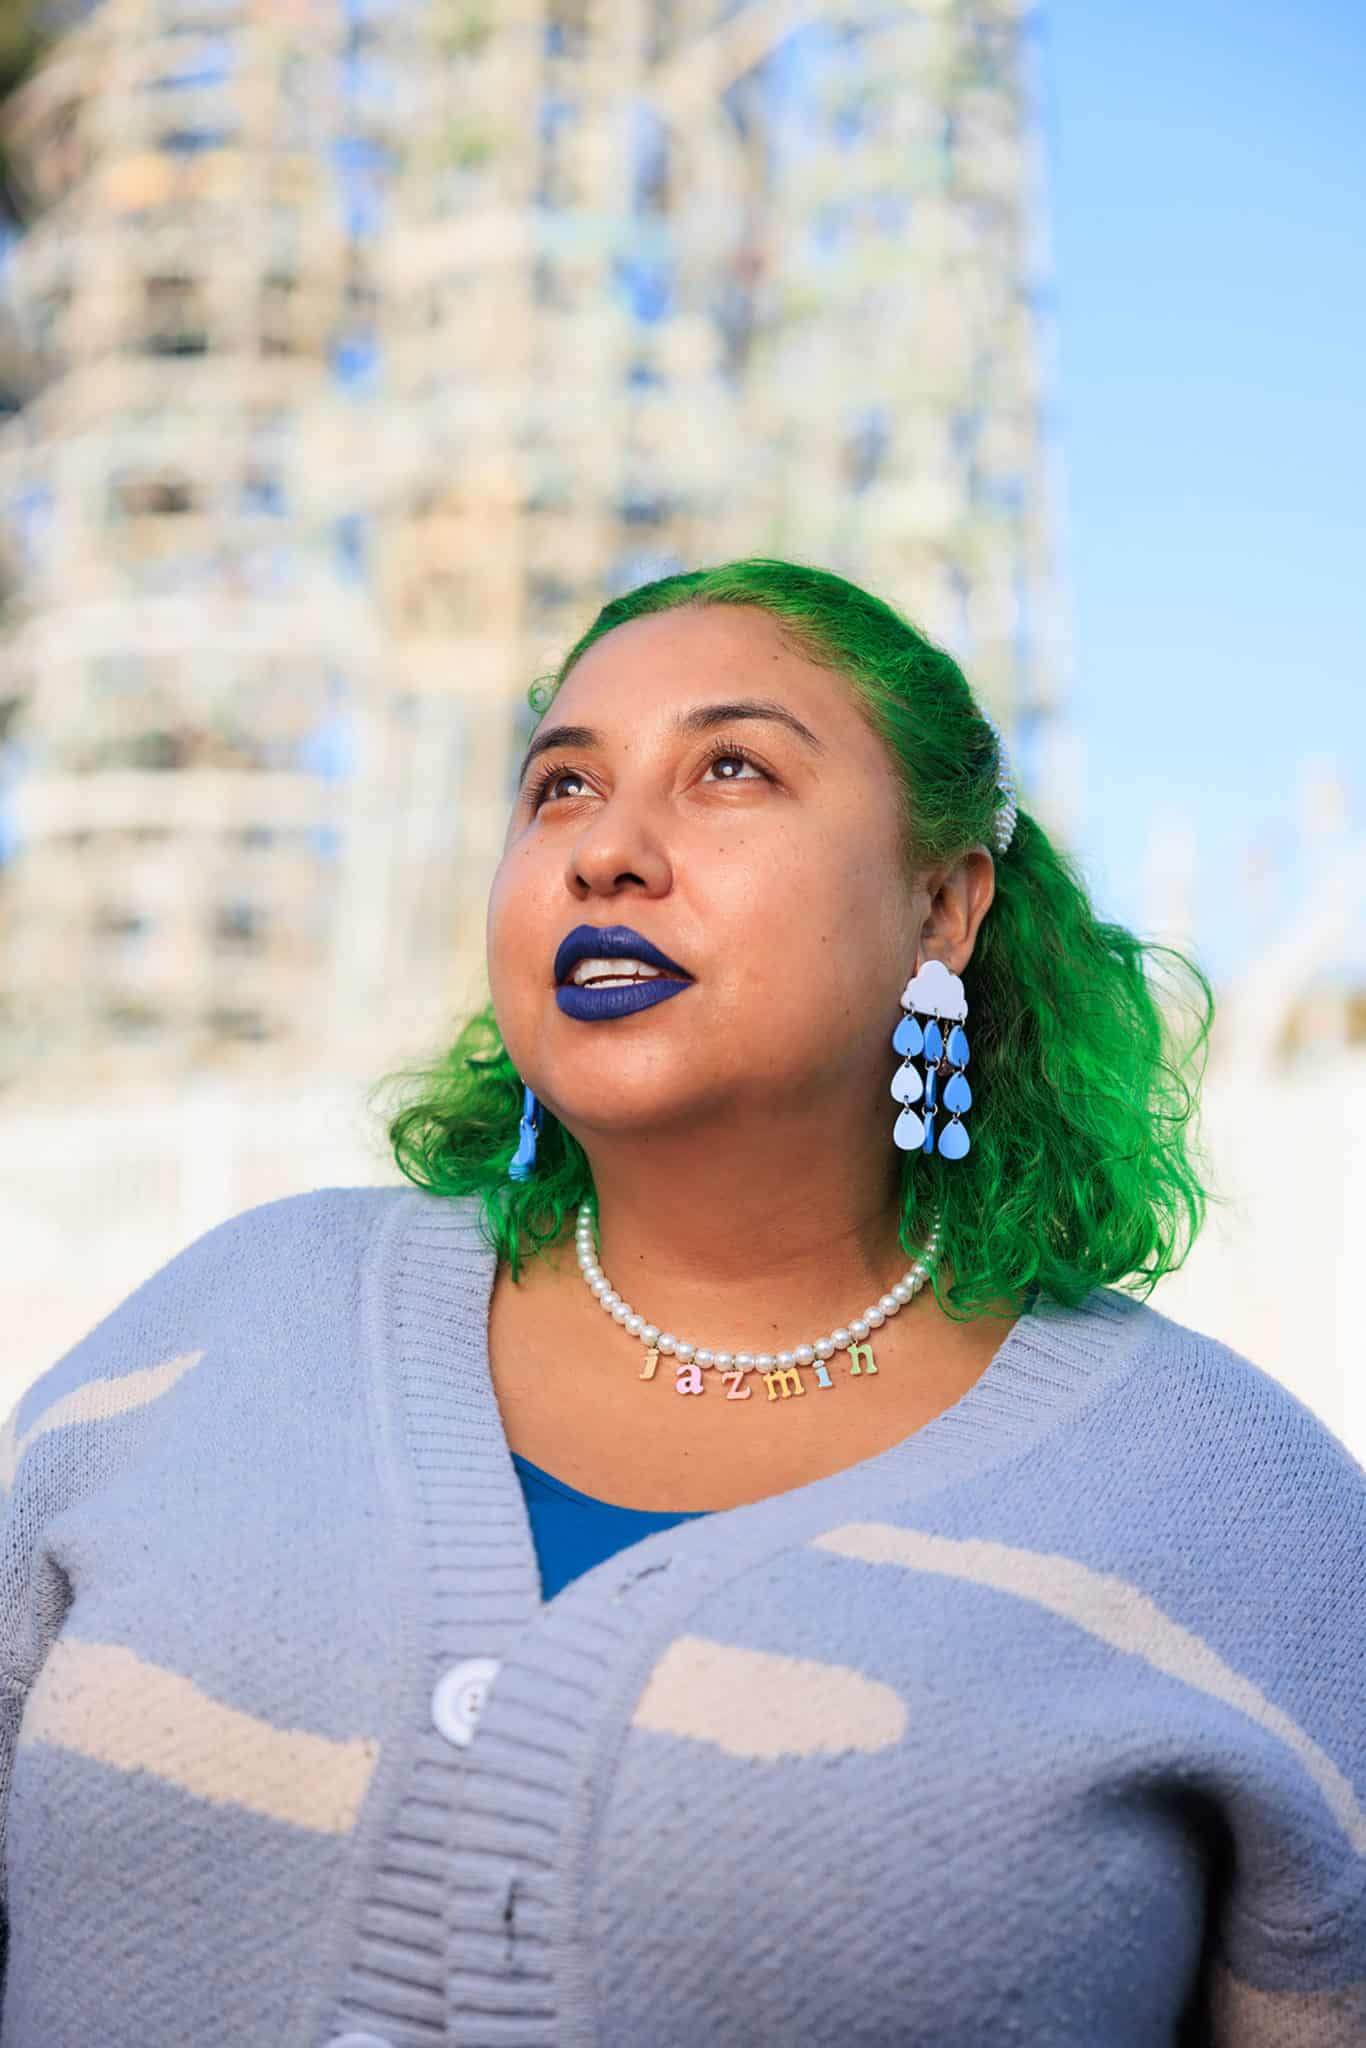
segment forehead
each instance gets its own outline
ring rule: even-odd
[[[616,627],[586,651],[563,683],[546,715],[587,719],[595,712],[606,718],[617,707],[637,722],[655,708],[668,713],[721,692],[732,695],[750,693],[761,683],[765,692],[813,709],[824,702],[828,718],[832,699],[849,703],[848,691],[830,671],[812,662],[789,642],[775,617],[757,606],[720,605],[653,614]]]

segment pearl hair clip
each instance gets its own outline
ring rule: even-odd
[[[997,744],[997,786],[1005,800],[997,815],[995,831],[995,849],[998,855],[1004,855],[1013,839],[1018,813],[1018,806],[1013,764],[999,727],[989,712],[982,710],[980,714],[995,736]]]

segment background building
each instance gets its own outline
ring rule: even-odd
[[[9,298],[42,377],[0,439],[0,499],[11,550],[2,677],[7,736],[0,852],[0,1089],[56,1100],[335,1057],[333,1025],[371,988],[358,909],[388,841],[353,824],[374,817],[391,718],[368,566],[377,402],[377,256],[393,138],[412,117],[402,87],[416,54],[401,22],[381,30],[342,11],[109,0],[66,31],[7,109],[9,140],[41,207],[8,263]]]

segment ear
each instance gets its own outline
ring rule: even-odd
[[[980,843],[943,871],[934,889],[921,935],[920,954],[942,962],[951,972],[960,975],[970,959],[981,923],[995,898],[995,862],[988,848]]]

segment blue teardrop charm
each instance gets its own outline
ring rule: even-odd
[[[907,1107],[901,1111],[894,1125],[893,1138],[896,1146],[905,1151],[914,1151],[922,1148],[924,1137],[924,1124],[914,1109]]]
[[[949,1035],[947,1050],[948,1057],[953,1064],[961,1068],[968,1063],[970,1056],[969,1044],[966,1033],[960,1024],[955,1024]]]
[[[920,1053],[923,1043],[923,1033],[917,1019],[906,1013],[899,1022],[892,1037],[893,1048],[904,1058],[914,1057]]]
[[[943,1056],[943,1038],[938,1020],[931,1020],[924,1033],[924,1055],[927,1061],[940,1061]]]
[[[929,1065],[925,1071],[925,1101],[928,1108],[932,1110],[937,1104],[938,1072],[936,1067]]]
[[[895,1072],[890,1085],[890,1092],[894,1099],[904,1104],[920,1101],[924,1086],[919,1070],[910,1062],[906,1062]]]
[[[962,1158],[970,1148],[970,1140],[966,1129],[960,1122],[951,1121],[944,1130],[939,1141],[939,1151],[941,1156],[951,1159]]]
[[[951,1076],[944,1090],[942,1099],[944,1106],[952,1112],[961,1113],[970,1109],[973,1104],[970,1086],[961,1070]]]

